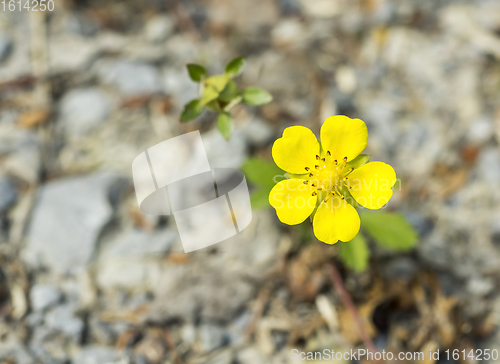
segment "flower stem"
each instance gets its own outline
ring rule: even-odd
[[[344,305],[347,309],[351,315],[356,325],[359,334],[366,348],[370,351],[375,353],[378,352],[370,337],[367,332],[363,323],[354,304],[350,295],[345,287],[341,276],[334,264],[331,262],[327,264],[330,277],[334,285],[336,290],[340,297]]]

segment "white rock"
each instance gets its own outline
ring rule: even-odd
[[[81,319],[74,315],[74,308],[68,305],[62,305],[64,306],[59,306],[48,312],[45,318],[45,322],[47,326],[51,328],[62,332],[63,333],[76,339],[78,339],[84,327],[84,323]]]
[[[49,183],[41,187],[33,213],[27,236],[27,243],[22,256],[30,266],[47,266],[59,272],[66,273],[74,273],[83,270],[92,257],[96,243],[102,229],[112,216],[113,210],[109,201],[111,192],[118,193],[124,185],[124,180],[119,176],[110,172],[99,172],[88,176],[65,179]]]
[[[248,153],[245,138],[242,132],[235,131],[229,140],[224,139],[218,130],[214,129],[202,135],[203,142],[211,168],[239,168],[247,158]]]
[[[74,137],[79,137],[88,133],[93,129],[105,121],[109,114],[111,106],[110,99],[104,92],[97,88],[84,88],[73,90],[69,92],[62,98],[60,106],[60,118],[66,133]]]
[[[109,65],[101,70],[101,77],[104,82],[112,85],[118,88],[121,93],[128,96],[157,93],[161,90],[160,78],[156,68],[148,64],[144,63],[120,60]]]
[[[145,34],[147,39],[152,42],[161,42],[168,38],[175,30],[175,23],[173,19],[169,16],[165,15],[157,16],[150,19],[147,23],[145,29]]]
[[[264,145],[272,139],[274,135],[272,128],[266,122],[261,119],[254,117],[244,128],[242,131],[250,144],[256,146],[260,146]]]
[[[42,311],[51,306],[59,302],[62,297],[61,293],[56,287],[52,285],[42,284],[37,284],[32,287],[30,293],[30,298],[31,306],[34,311]]]

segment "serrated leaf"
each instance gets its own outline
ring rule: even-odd
[[[359,232],[355,238],[348,242],[339,242],[339,250],[340,248],[339,256],[346,266],[357,272],[362,272],[367,268],[369,263],[370,251],[364,236]]]
[[[217,127],[220,132],[227,141],[230,137],[233,129],[233,122],[230,114],[223,112],[221,112],[218,117],[217,120]]]
[[[246,89],[245,89],[242,94],[243,100],[246,104],[256,106],[266,104],[272,101],[272,95],[266,91],[262,89],[254,87],[250,87]]]
[[[361,154],[355,158],[347,163],[346,167],[348,168],[352,168],[356,169],[369,162],[372,156],[371,155]]]
[[[248,181],[253,184],[260,187],[268,187],[272,188],[276,183],[284,179],[284,171],[277,167],[274,162],[270,161],[260,158],[249,158],[242,167],[242,171],[243,171]]]
[[[232,78],[239,76],[242,73],[246,63],[245,59],[242,57],[238,57],[229,62],[226,67],[225,72],[226,75]]]
[[[200,115],[203,110],[203,106],[200,99],[195,99],[186,104],[183,111],[181,115],[180,121],[182,122],[186,122],[195,118]]]
[[[361,214],[361,222],[364,229],[375,241],[381,245],[394,251],[407,251],[414,247],[418,240],[418,235],[413,228],[401,214],[385,212],[365,212]]]
[[[225,87],[222,91],[219,96],[219,99],[225,102],[228,102],[237,97],[239,92],[237,86],[235,82],[231,80],[229,80]]]
[[[190,78],[194,81],[196,82],[200,82],[205,78],[207,73],[206,72],[205,68],[199,65],[195,64],[188,64],[187,67],[189,74]]]

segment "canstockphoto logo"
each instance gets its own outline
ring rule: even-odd
[[[211,170],[199,131],[195,131],[162,142],[149,148],[134,159],[132,165],[133,177],[136,195],[140,209],[144,214],[174,216],[185,252],[191,252],[218,243],[235,235],[249,225],[252,219],[249,192],[244,174],[237,169],[217,168]]]

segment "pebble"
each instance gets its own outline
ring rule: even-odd
[[[96,127],[104,122],[110,113],[111,107],[111,103],[109,98],[104,92],[97,88],[92,87],[72,90],[62,98],[59,110],[60,114],[61,122],[67,134],[73,137],[80,137],[87,134]]]
[[[496,186],[500,183],[500,154],[498,150],[493,148],[487,148],[482,151],[480,155],[478,163],[479,173],[484,181]]]
[[[243,130],[242,130],[247,140],[250,145],[259,147],[265,145],[271,141],[274,136],[274,132],[267,122],[259,118],[254,117],[245,127]]]
[[[119,191],[124,185],[124,179],[114,173],[102,171],[86,176],[68,178],[48,183],[40,188],[36,204],[33,211],[31,224],[27,236],[27,243],[22,256],[28,264],[35,267],[42,266],[47,266],[56,271],[63,273],[74,273],[82,270],[90,260],[94,252],[96,243],[102,229],[112,216],[113,210],[109,202],[109,195],[113,192]]]
[[[248,157],[248,151],[244,135],[240,132],[234,132],[230,139],[231,140],[225,140],[218,130],[214,129],[202,135],[202,139],[211,168],[240,168]]]
[[[161,42],[167,39],[175,30],[175,22],[170,16],[164,15],[152,17],[147,23],[145,29],[145,33],[146,37],[150,42],[157,43]]]
[[[12,47],[12,41],[6,35],[0,34],[0,62],[4,61],[9,55],[11,53]]]
[[[0,361],[3,363],[7,363],[12,362],[18,364],[32,364],[36,363],[36,362],[32,355],[28,350],[22,341],[12,338],[8,338],[7,340],[3,339],[0,343]]]
[[[206,352],[210,352],[219,348],[226,344],[227,339],[225,330],[221,327],[217,325],[213,324],[202,324],[199,330],[200,339],[202,351],[206,353]]]
[[[161,86],[159,74],[157,69],[151,65],[144,63],[133,61],[120,60],[109,65],[101,70],[101,78],[106,83],[115,86],[124,96],[134,96],[148,94],[153,94],[161,91]]]
[[[118,363],[122,363],[123,359],[128,361],[125,355],[112,348],[102,346],[92,345],[83,348],[80,353],[75,356],[73,363],[76,364],[91,364]]]
[[[414,260],[408,257],[397,257],[384,264],[382,269],[382,273],[385,278],[392,280],[401,279],[408,282],[411,281],[417,272],[417,265]]]
[[[17,189],[13,181],[8,177],[0,174],[0,213],[7,211],[16,201],[18,197]]]
[[[84,37],[91,37],[95,35],[99,29],[98,24],[87,17],[86,17],[81,14],[75,14],[68,15],[67,20],[67,27],[70,32],[80,35]]]
[[[61,300],[62,296],[58,288],[52,285],[46,284],[36,284],[31,288],[30,295],[31,308],[35,311],[42,311],[57,303]]]
[[[79,341],[81,335],[84,328],[84,324],[82,320],[74,314],[74,308],[69,305],[62,305],[56,307],[48,312],[45,318],[45,323],[48,327],[52,329],[57,330],[70,337],[75,341]]]

